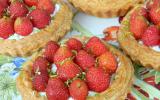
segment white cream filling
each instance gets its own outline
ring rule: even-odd
[[[8,38],[8,40],[19,40],[25,38],[26,36],[22,36],[16,33],[13,34],[13,35]],[[55,4],[55,8],[54,12],[49,16],[54,17],[60,9],[60,4]],[[35,27],[34,26],[32,33],[27,36],[31,35],[32,35],[39,32],[41,30],[39,29]],[[0,37],[0,39],[4,39],[2,38]]]

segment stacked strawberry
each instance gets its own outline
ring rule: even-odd
[[[52,0],[16,0],[0,0],[0,37],[4,39],[8,39],[7,38],[15,33],[16,33],[22,36],[27,36],[32,33],[34,27],[41,29],[47,27],[45,26],[49,25],[51,18],[50,14],[54,12],[54,5],[52,1]],[[36,9],[33,9],[34,8]]]
[[[146,8],[139,8],[136,10],[131,14],[130,23],[130,30],[134,35],[134,37],[138,40],[142,41],[144,45],[149,46],[159,46],[160,44],[160,0],[149,0],[151,1],[147,2]]]
[[[67,41],[65,46],[59,46],[56,42],[50,41],[46,46],[43,55],[43,57],[38,57],[35,61],[32,68],[33,74],[33,88],[38,91],[45,91],[47,96],[48,100],[67,100],[70,96],[76,100],[85,100],[88,95],[88,91],[102,92],[106,90],[109,86],[110,82],[110,78],[113,73],[115,73],[118,63],[117,65],[116,57],[110,52],[108,50],[105,45],[100,39],[96,37],[91,37],[85,45],[81,41],[77,40],[79,39],[71,38]],[[50,66],[53,64],[55,64],[57,68],[56,72],[52,72],[52,68]],[[50,78],[48,77],[51,76]]]

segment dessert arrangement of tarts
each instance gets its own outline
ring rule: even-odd
[[[120,29],[118,36],[118,39],[120,44],[122,48],[132,59],[132,60],[137,62],[141,64],[146,67],[153,68],[160,71],[160,0],[150,0],[144,5],[138,5],[126,15],[121,24]]]
[[[69,0],[76,8],[90,15],[93,15],[98,17],[102,17],[106,18],[111,17],[123,16],[132,8],[137,4],[142,3],[145,1],[143,0],[91,0],[93,1],[89,0]]]
[[[72,21],[72,13],[68,7],[63,1],[59,0],[8,0],[3,0],[0,4],[0,54],[4,55],[15,56],[28,56],[40,49],[44,47],[47,42],[51,40],[56,41],[58,41],[60,38],[64,36],[66,32],[70,30],[70,26]]]
[[[24,100],[66,100],[72,98],[76,100],[118,100],[124,100],[132,84],[133,80],[134,70],[131,61],[122,53],[114,47],[104,42],[100,39],[96,37],[87,38],[83,37],[81,38],[73,38],[67,39],[64,43],[58,44],[52,41],[48,42],[45,47],[42,51],[32,56],[31,60],[25,63],[16,81],[17,87],[23,99]]]

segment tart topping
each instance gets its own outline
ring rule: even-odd
[[[3,39],[7,39],[10,35],[14,34],[14,28],[13,24],[14,24],[12,19],[11,19],[7,17],[4,17],[0,19],[0,37],[5,38]]]
[[[82,80],[78,79],[74,80],[71,84],[69,88],[70,95],[71,95],[73,99],[78,100],[85,100],[88,94],[88,87],[86,83]]]
[[[42,91],[46,90],[46,92],[48,100],[67,100],[70,95],[73,99],[80,100],[84,100],[88,97],[89,90],[95,92],[102,92],[106,90],[109,87],[111,75],[115,73],[118,66],[118,61],[111,52],[109,52],[105,45],[100,39],[96,37],[93,37],[87,42],[86,47],[83,47],[83,43],[77,39],[73,38],[69,39],[66,43],[67,46],[61,45],[63,46],[60,46],[56,43],[52,41],[49,42],[45,48],[43,55],[45,57],[38,57],[33,64],[32,69],[33,67],[33,73],[35,74],[32,74],[33,80],[33,88],[38,91]],[[44,77],[43,73],[48,73],[49,78],[49,82],[48,83],[47,77]],[[88,49],[88,48],[94,48],[92,53]],[[97,45],[92,44],[97,42]],[[51,64],[52,68],[50,69]],[[54,69],[56,70],[51,70]],[[46,86],[47,83],[47,88]]]
[[[43,10],[36,9],[34,10],[29,14],[29,18],[30,18],[34,26],[40,29],[45,28],[47,24],[48,26],[49,24],[51,19],[50,15]]]
[[[46,87],[46,92],[48,100],[67,100],[69,97],[69,90],[68,89],[63,82],[64,81],[59,80],[61,79],[55,78],[50,78],[48,82],[47,89]]]
[[[160,5],[156,7],[152,7],[150,11],[149,10],[149,15],[152,22],[156,25],[160,25]]]
[[[38,0],[24,0],[25,4],[29,6],[37,6]],[[40,1],[41,1],[42,0],[40,0]]]
[[[33,26],[31,20],[30,22],[29,18],[25,17],[18,17],[15,22],[14,25],[14,29],[16,33],[22,36],[26,36],[30,34],[33,30]]]

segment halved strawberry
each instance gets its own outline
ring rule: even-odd
[[[45,26],[49,25],[51,18],[51,16],[47,13],[45,12],[47,11],[37,9],[33,10],[29,15],[29,19],[30,18],[34,26],[41,29],[47,27]]]
[[[38,0],[24,0],[25,4],[29,6],[37,6]],[[41,1],[42,0],[40,0],[40,1]]]
[[[54,9],[55,11],[55,6],[52,1],[53,0],[39,0],[38,5],[37,3],[37,8],[40,9],[47,11],[49,14],[53,13]]]
[[[0,19],[0,37],[4,39],[7,39],[10,35],[14,34],[14,25],[12,24],[14,24],[13,20],[7,17],[4,17]]]
[[[115,57],[112,53],[107,51],[108,52],[106,52],[98,57],[98,63],[99,67],[103,68],[105,71],[111,74],[115,72],[117,68],[118,64]]]
[[[11,16],[11,18],[16,19],[14,18],[21,17],[25,17],[27,15],[28,11],[28,10],[25,5],[24,3],[17,1],[16,2],[12,2],[10,6],[9,7],[9,13]]]
[[[144,45],[148,46],[152,46],[159,45],[160,39],[160,33],[159,35],[160,30],[155,26],[151,26],[149,27],[148,27],[144,34],[142,36],[142,40],[144,44]]]
[[[50,62],[52,62],[50,63],[55,62],[53,61],[54,57],[54,56],[56,52],[59,48],[59,46],[56,42],[52,41],[49,41],[46,46],[45,49],[44,53],[44,57]]]
[[[15,22],[14,25],[14,29],[16,33],[20,35],[25,36],[29,35],[33,30],[33,26],[31,21],[29,21],[31,20],[26,17],[18,17]]]

